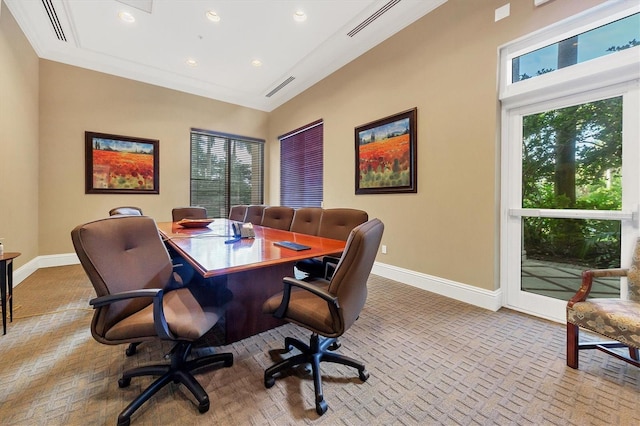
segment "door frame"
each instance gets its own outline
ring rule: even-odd
[[[530,216],[607,219],[620,220],[622,225],[621,267],[628,267],[638,234],[638,205],[640,201],[640,175],[638,171],[640,163],[640,126],[637,117],[640,112],[640,92],[638,80],[542,101],[523,106],[502,107],[501,216],[500,281],[503,292],[503,306],[558,322],[565,322],[566,301],[555,299],[521,290],[522,242],[522,217]],[[596,101],[622,95],[623,108],[622,211],[555,210],[551,209],[523,209],[521,188],[522,138],[522,116],[584,103]],[[626,281],[621,279],[621,295],[626,297]]]

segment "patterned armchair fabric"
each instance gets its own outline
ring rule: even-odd
[[[598,349],[638,366],[638,351],[640,344],[640,238],[636,244],[632,263],[628,269],[616,269],[588,270],[583,273],[581,287],[573,298],[567,303],[567,365],[573,368],[578,368],[578,350],[583,349]],[[593,283],[593,279],[603,277],[627,277],[628,287],[628,297],[624,299],[596,298],[587,299]],[[579,343],[578,338],[579,328],[586,329],[616,341],[604,343]],[[617,352],[613,352],[608,349],[617,347],[629,347],[629,358],[622,356]]]

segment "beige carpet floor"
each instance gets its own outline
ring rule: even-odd
[[[233,352],[235,359],[234,367],[203,372],[197,376],[210,395],[211,410],[199,415],[193,398],[184,388],[171,384],[143,406],[132,418],[133,425],[291,425],[296,424],[347,425],[640,425],[640,370],[597,351],[582,351],[580,371],[565,366],[564,326],[503,309],[495,313],[372,275],[368,302],[356,324],[343,336],[340,352],[365,361],[372,377],[362,384],[354,371],[344,366],[323,365],[325,398],[330,408],[321,418],[314,412],[312,378],[301,369],[278,381],[270,390],[263,387],[263,370],[272,363],[269,351],[281,348],[286,334],[306,338],[306,331],[290,324],[216,350]],[[126,357],[123,346],[106,346],[93,341],[89,329],[92,313],[87,301],[95,294],[80,265],[40,269],[16,287],[14,294],[14,321],[8,325],[8,334],[0,337],[0,425],[114,425],[118,414],[152,379],[136,378],[127,389],[120,389],[116,382],[123,369],[160,360],[171,347],[165,344],[142,344],[135,356]]]

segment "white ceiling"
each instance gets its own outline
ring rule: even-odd
[[[21,0],[0,0],[5,2],[39,57],[265,111],[271,111],[437,7],[447,0]],[[45,7],[46,3],[56,15],[65,40],[59,40]],[[129,25],[117,17],[122,10],[135,15],[136,21]],[[205,15],[208,10],[214,10],[222,19],[218,22],[210,22]],[[300,9],[308,16],[305,22],[296,22],[292,15]],[[188,58],[194,58],[199,64],[195,67],[185,64]],[[369,23],[354,35],[348,35],[362,23]],[[262,63],[262,67],[253,67],[251,61],[258,58]]]

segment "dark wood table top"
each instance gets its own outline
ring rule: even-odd
[[[330,239],[254,225],[255,239],[245,239],[226,245],[225,241],[232,239],[231,221],[227,219],[216,219],[205,228],[185,228],[174,222],[162,222],[157,224],[162,235],[173,248],[180,254],[204,277],[210,277],[255,269],[277,264],[294,262],[298,260],[341,252],[345,246],[345,241]],[[307,250],[297,251],[273,245],[279,241],[290,241],[312,247]]]
[[[2,254],[0,254],[0,261],[5,261],[13,259],[21,255],[21,253],[17,252],[5,252]]]

